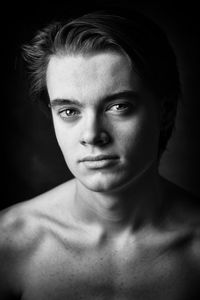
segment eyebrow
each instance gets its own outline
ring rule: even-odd
[[[111,94],[112,95],[108,95],[103,98],[102,99],[103,102],[107,102],[115,100],[121,98],[134,98],[134,99],[138,98],[138,93],[134,91],[130,90],[126,90],[124,91],[123,91]],[[66,104],[74,105],[79,107],[83,107],[84,105],[79,101],[75,99],[55,98],[57,99],[50,100],[49,107],[53,108],[57,106],[68,105]]]

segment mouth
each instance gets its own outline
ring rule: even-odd
[[[81,163],[84,163],[85,166],[90,169],[97,169],[110,167],[116,164],[116,163],[119,158],[118,156],[114,155],[100,155],[96,156],[87,156],[80,160]]]
[[[115,155],[99,155],[97,156],[87,156],[80,160],[80,162],[92,161],[93,162],[97,161],[108,160],[116,159],[119,158]]]

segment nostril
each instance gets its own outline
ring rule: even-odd
[[[104,132],[103,131],[100,137],[100,143],[105,144],[107,144],[108,143],[110,139],[108,134]]]
[[[110,139],[109,135],[107,135],[109,134],[105,132],[101,132],[95,135],[86,135],[82,137],[81,142],[82,145],[104,145],[108,143],[109,143]]]

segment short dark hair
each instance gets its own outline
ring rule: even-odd
[[[39,99],[42,99],[41,95],[47,94],[46,87],[46,70],[51,56],[57,54],[81,54],[86,55],[95,52],[112,50],[124,53],[131,59],[132,67],[153,92],[161,99],[168,99],[166,109],[166,116],[161,130],[159,144],[159,158],[165,149],[174,127],[178,99],[180,92],[180,85],[179,74],[176,61],[176,57],[167,37],[165,33],[150,19],[137,12],[133,12],[110,10],[106,10],[89,13],[66,21],[54,22],[38,32],[30,44],[23,46],[24,57],[28,64],[30,71],[32,82],[31,93]],[[48,98],[43,97],[43,101]]]

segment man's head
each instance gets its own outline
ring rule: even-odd
[[[72,67],[72,71],[77,72],[78,68],[77,62],[80,57],[80,68],[83,64],[86,71],[84,63],[88,58],[88,66],[91,65],[91,73],[95,67],[90,63],[94,57],[102,57],[101,54],[108,58],[109,54],[112,61],[113,57],[120,59],[121,68],[129,62],[128,76],[132,73],[134,78],[137,82],[138,88],[142,86],[145,92],[149,90],[149,95],[153,95],[157,102],[157,107],[159,107],[161,119],[159,127],[158,151],[157,156],[159,158],[165,149],[168,140],[171,135],[174,124],[178,99],[180,88],[179,77],[177,69],[175,56],[165,35],[156,25],[146,18],[137,13],[126,14],[122,13],[104,12],[92,13],[76,18],[67,22],[55,23],[48,26],[39,32],[31,45],[25,46],[25,56],[29,63],[32,73],[33,84],[32,89],[36,95],[43,94],[46,90],[51,100],[54,84],[50,83],[48,89],[48,69],[51,73],[56,71],[55,63],[56,59],[59,67],[61,59],[66,68],[69,68],[70,75],[70,65],[75,58],[76,62]],[[99,69],[98,60],[94,63]],[[56,78],[57,82],[62,81],[62,78]],[[102,62],[108,63],[105,58]],[[128,74],[126,69],[124,74]],[[99,78],[103,78],[102,73]],[[120,78],[123,74],[118,74]],[[146,99],[146,101],[151,101],[151,99]],[[71,84],[72,82],[65,83]]]

